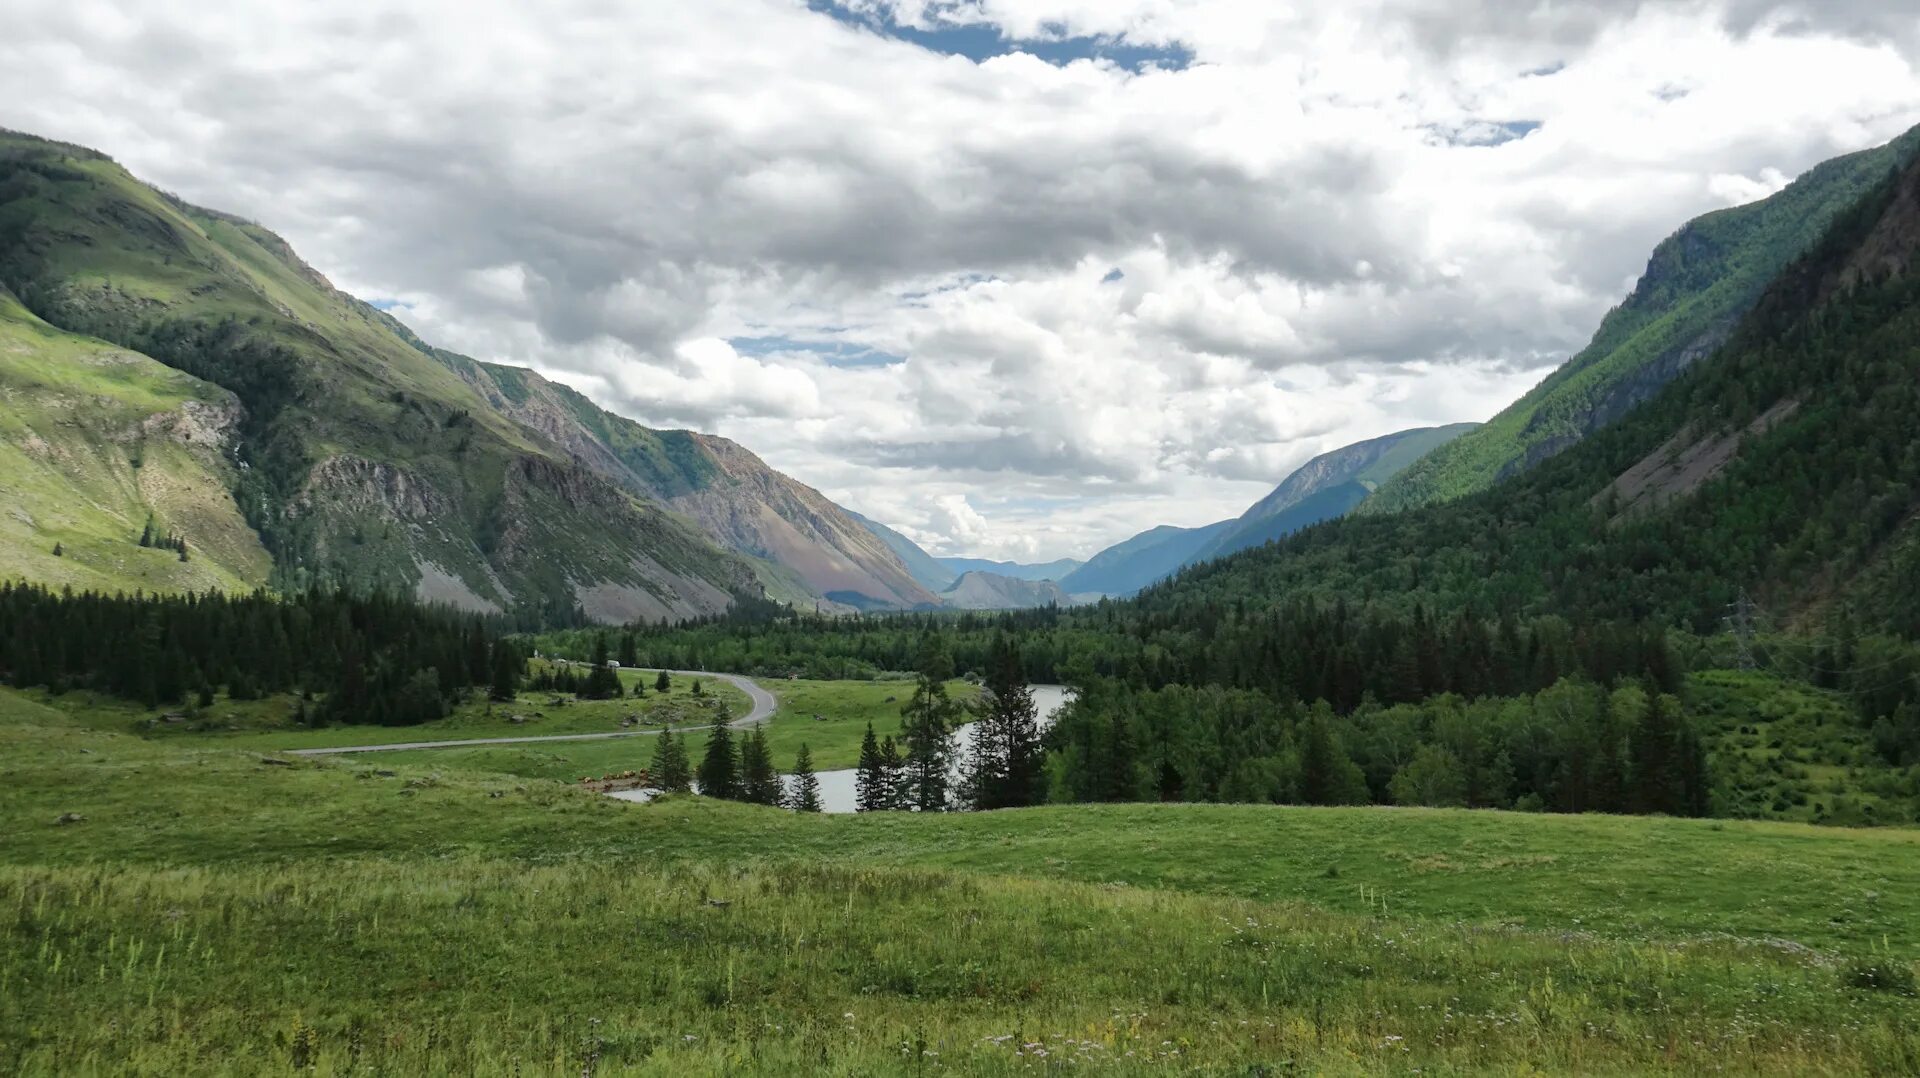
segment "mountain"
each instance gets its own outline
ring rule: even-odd
[[[1719,347],[1777,274],[1816,242],[1835,218],[1891,170],[1910,158],[1920,143],[1920,127],[1884,146],[1824,162],[1767,199],[1697,217],[1659,245],[1631,294],[1605,318],[1592,341],[1534,389],[1473,433],[1442,447],[1392,479],[1360,507],[1362,513],[1388,512],[1463,496],[1488,487],[1559,452],[1619,418],[1693,364]]]
[[[1476,610],[1684,626],[1703,633],[1719,632],[1728,609],[1744,592],[1779,626],[1836,624],[1920,634],[1920,423],[1920,211],[1920,166],[1909,162],[1832,216],[1827,233],[1776,276],[1722,344],[1630,413],[1527,472],[1479,494],[1397,514],[1352,516],[1266,547],[1191,568],[1136,600],[1147,618],[1214,607],[1237,610],[1317,599],[1383,603],[1447,618]]]
[[[1315,457],[1289,475],[1282,483],[1238,518],[1195,528],[1159,525],[1102,551],[1060,582],[1070,594],[1128,596],[1191,563],[1220,556],[1281,537],[1317,522],[1345,514],[1385,481],[1428,452],[1474,428],[1474,423],[1412,429],[1349,445]]]
[[[981,610],[1024,609],[1051,605],[1068,606],[1073,601],[1059,584],[1051,580],[1027,580],[980,570],[970,570],[963,573],[941,596],[943,603],[956,608]]]
[[[63,332],[35,317],[10,292],[0,288],[0,504],[0,580],[30,578],[52,585],[104,591],[248,591],[266,582],[272,561],[228,493],[238,477],[226,450],[241,417],[237,399],[226,391],[105,341]],[[150,515],[191,540],[185,560],[173,549],[137,544]]]
[[[343,585],[398,590],[471,609],[508,611],[525,621],[661,619],[717,613],[738,593],[853,600],[845,605],[912,607],[933,601],[888,548],[830,502],[722,438],[651,430],[602,411],[577,394],[523,371],[481,363],[427,346],[391,317],[335,289],[274,234],[248,221],[187,204],[141,183],[101,153],[23,135],[0,133],[0,323],[10,356],[0,424],[16,434],[22,504],[0,527],[0,565],[34,579],[123,587]],[[159,533],[185,538],[190,559],[167,567],[135,543],[150,513]]]
[[[483,395],[490,405],[565,449],[574,458],[633,493],[657,501],[694,521],[724,548],[782,567],[807,593],[860,609],[906,609],[934,604],[933,591],[916,580],[897,554],[866,524],[813,489],[773,469],[743,447],[725,438],[684,430],[655,430],[600,409],[582,394],[522,368],[486,363],[436,349],[434,354]]]
[[[898,531],[849,510],[848,515],[863,525],[891,549],[918,583],[932,591],[943,590],[954,582],[958,574]]]
[[[1148,530],[1101,551],[1060,581],[1062,588],[1075,595],[1129,596],[1142,588],[1169,575],[1192,559],[1200,550],[1233,525],[1235,521],[1221,521],[1210,525],[1192,528],[1163,525]]]
[[[1312,524],[1346,514],[1392,478],[1433,451],[1476,429],[1476,424],[1464,423],[1402,431],[1335,449],[1309,460],[1191,557],[1192,562],[1219,557],[1288,535]]]
[[[1079,568],[1083,564],[1075,559],[1062,559],[1045,563],[1030,564],[961,557],[947,557],[937,559],[944,567],[956,573],[984,572],[1026,581],[1059,581]]]

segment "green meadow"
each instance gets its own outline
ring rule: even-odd
[[[1090,1069],[1106,1073],[1913,1073],[1919,1064],[1920,832],[1775,823],[1422,810],[1166,805],[1062,806],[984,814],[817,817],[684,796],[642,806],[593,795],[560,781],[450,767],[439,752],[299,759],[262,750],[234,734],[136,733],[63,697],[0,691],[0,919],[0,1066],[15,1074],[1014,1074]]]

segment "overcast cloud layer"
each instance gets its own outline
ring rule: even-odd
[[[1037,559],[1087,554],[1154,523],[1198,524],[1236,514],[1314,453],[1405,427],[1488,417],[1584,343],[1662,237],[1699,212],[1764,196],[1818,160],[1888,140],[1920,119],[1920,18],[1904,0],[1541,3],[1384,0],[1309,5],[1141,0],[890,0],[651,3],[324,5],[9,0],[0,50],[0,125],[100,148],[158,186],[273,227],[342,288],[384,304],[438,345],[546,372],[636,420],[730,435],[789,473],[940,552]],[[1037,58],[1062,40],[1143,50],[1166,64]],[[940,51],[962,29],[999,31],[1010,51],[978,60]]]

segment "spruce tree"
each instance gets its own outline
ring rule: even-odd
[[[601,700],[619,697],[624,693],[615,670],[609,666],[610,658],[605,634],[596,634],[591,665],[582,695],[588,698]]]
[[[1326,715],[1314,715],[1306,721],[1300,753],[1300,789],[1302,801],[1312,805],[1363,804],[1370,800],[1364,776],[1340,744]]]
[[[723,720],[716,719],[712,727],[707,747],[698,771],[699,792],[708,797],[739,800],[741,793],[739,779],[739,763],[730,730]]]
[[[1037,804],[1044,798],[1043,765],[1037,714],[1017,651],[1004,636],[996,636],[984,691],[973,711],[976,717],[967,767],[965,797],[973,809],[982,810]]]
[[[674,737],[672,731],[668,729],[662,731],[657,740],[649,769],[649,777],[657,788],[666,793],[686,793],[691,787],[691,768],[683,739]]]
[[[944,682],[922,672],[917,681],[913,697],[903,708],[902,738],[906,746],[902,777],[906,792],[907,807],[920,811],[944,811],[948,808],[952,751],[951,733],[961,712],[960,705],[951,699]]]
[[[869,722],[862,740],[856,774],[856,812],[881,811],[891,807],[891,779],[871,722]]]
[[[809,747],[803,742],[798,748],[792,778],[792,792],[787,798],[787,805],[795,811],[819,813],[823,810],[818,779],[814,772]]]
[[[904,760],[893,737],[889,736],[882,740],[879,751],[881,768],[884,780],[881,786],[883,793],[883,808],[892,811],[906,811],[912,809],[913,803]]]
[[[741,794],[742,799],[753,803],[778,806],[781,802],[782,786],[765,737],[764,728],[756,727],[748,732],[743,739],[740,752]]]
[[[496,640],[492,647],[490,698],[497,702],[511,702],[516,698],[519,690],[521,673],[524,661],[515,647],[504,640]]]
[[[665,694],[669,692],[671,688],[671,678],[668,670],[662,669],[659,672],[655,680],[654,687],[656,691]]]
[[[621,638],[618,660],[622,667],[633,668],[639,666],[635,636],[630,631],[623,634]]]
[[[58,557],[64,556],[64,549],[62,544],[57,541],[52,550],[53,556]]]

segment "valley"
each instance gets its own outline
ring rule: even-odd
[[[263,6],[274,47],[126,9],[15,19],[49,46],[1,45],[0,154],[0,1060],[7,1075],[579,1075],[1920,1074],[1920,187],[1919,39],[1865,11],[1707,5],[1469,19],[1459,5],[1263,12],[1229,2],[1114,9],[723,1],[717,39],[685,40],[713,11],[472,11],[455,33],[355,11],[312,25]],[[112,80],[53,77],[46,55]]]

